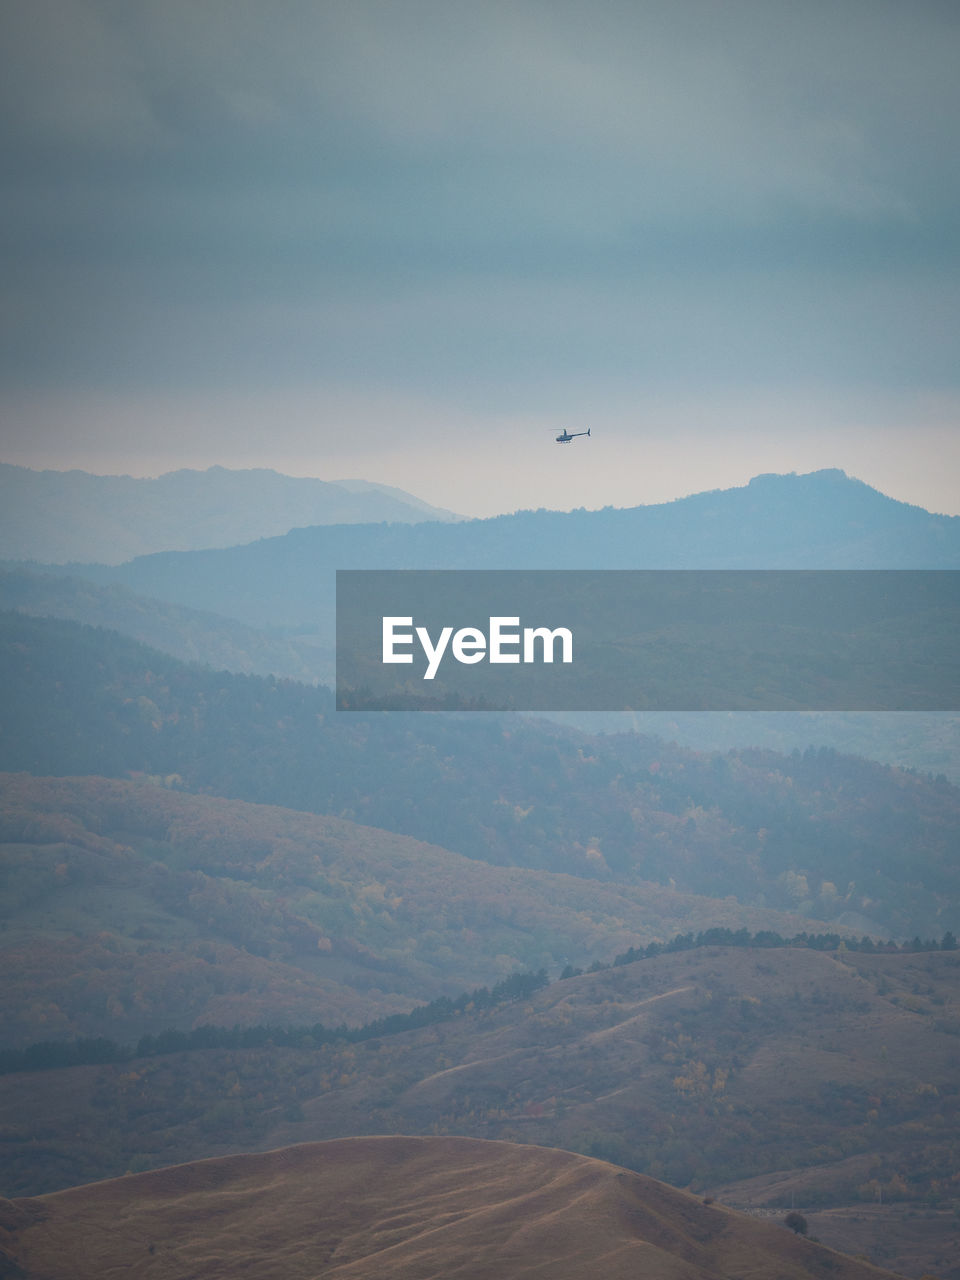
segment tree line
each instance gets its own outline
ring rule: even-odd
[[[490,988],[484,986],[454,998],[442,996],[407,1013],[392,1014],[352,1029],[343,1024],[331,1029],[320,1023],[282,1027],[268,1024],[226,1027],[204,1024],[191,1030],[168,1029],[141,1037],[135,1045],[123,1045],[106,1037],[89,1037],[68,1041],[41,1041],[20,1050],[0,1050],[0,1075],[78,1066],[117,1063],[187,1051],[273,1047],[314,1048],[333,1043],[357,1043],[394,1035],[451,1020],[465,1013],[483,1011],[514,1000],[527,998],[550,983],[546,970],[516,972]],[[821,951],[842,950],[889,954],[959,950],[956,937],[948,930],[940,940],[918,938],[900,944],[893,940],[853,939],[834,933],[812,934],[801,932],[788,939],[776,932],[716,927],[696,933],[679,934],[666,943],[655,942],[617,954],[611,962],[595,961],[587,972],[595,973],[668,954],[715,946],[770,948],[801,947]],[[561,982],[581,975],[585,972],[568,964],[559,976]]]
[[[255,1049],[270,1045],[274,1047],[316,1048],[331,1043],[356,1043],[398,1034],[449,1020],[468,1011],[482,1011],[513,1000],[526,998],[549,983],[547,972],[543,970],[516,972],[490,988],[484,986],[454,998],[440,997],[407,1013],[389,1015],[352,1029],[343,1024],[331,1029],[320,1023],[285,1027],[263,1024],[228,1028],[207,1023],[191,1030],[166,1029],[155,1035],[145,1035],[134,1045],[123,1045],[106,1037],[90,1037],[67,1041],[36,1042],[21,1050],[0,1050],[0,1075],[23,1071],[34,1071],[82,1065],[101,1065],[188,1051],[215,1049]]]

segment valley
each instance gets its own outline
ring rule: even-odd
[[[8,565],[0,583],[0,949],[5,979],[0,1015],[0,1211],[8,1273],[59,1280],[83,1223],[116,1212],[131,1227],[82,1245],[92,1267],[124,1266],[143,1244],[143,1275],[271,1274],[240,1230],[235,1254],[209,1224],[257,1188],[290,1206],[275,1233],[285,1276],[321,1262],[330,1276],[441,1274],[470,1244],[474,1216],[488,1245],[477,1276],[501,1267],[498,1215],[519,1214],[533,1253],[511,1252],[511,1274],[590,1275],[599,1223],[629,1224],[603,1256],[610,1275],[643,1259],[650,1275],[706,1275],[719,1258],[738,1275],[880,1274],[783,1228],[789,1210],[803,1214],[811,1238],[906,1276],[957,1280],[960,1026],[960,805],[950,718],[812,717],[805,729],[771,720],[765,732],[782,750],[750,744],[748,722],[703,725],[709,750],[631,731],[618,719],[338,712],[321,683],[328,565],[387,557],[475,567],[507,546],[533,562],[589,528],[606,547],[620,525],[625,559],[680,563],[700,517],[711,519],[718,562],[739,564],[737,545],[780,512],[782,540],[767,547],[771,564],[877,563],[896,538],[908,563],[952,564],[954,527],[831,472],[809,477],[762,477],[743,489],[625,513],[521,513],[504,521],[312,528],[228,550],[159,555],[118,567]],[[559,1249],[518,1181],[559,1188],[567,1172],[632,1191],[629,1210],[602,1190],[579,1191],[584,1251]],[[303,1167],[318,1187],[348,1181],[352,1216],[319,1239],[305,1225],[290,1171]],[[400,1164],[438,1211],[413,1219],[391,1170]],[[937,772],[868,759],[875,746],[947,764]],[[463,1181],[477,1178],[504,1194],[467,1212]],[[864,747],[856,756],[826,745],[788,746],[801,730]],[[645,1204],[688,1224],[650,1235]],[[543,1222],[579,1213],[551,1189]],[[388,1199],[365,1200],[358,1187],[382,1179]],[[671,713],[650,722],[670,734]]]

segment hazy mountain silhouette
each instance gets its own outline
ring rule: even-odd
[[[255,626],[314,627],[331,623],[334,570],[348,568],[545,569],[776,568],[952,568],[960,566],[960,517],[936,515],[886,496],[835,469],[803,475],[759,476],[742,488],[703,493],[660,505],[572,512],[531,511],[452,524],[329,526],[296,529],[283,536],[223,550],[155,554],[113,568],[89,567],[77,570],[104,582],[120,582],[137,592],[193,608],[212,610]]]
[[[289,477],[268,469],[232,470],[217,466],[203,471],[183,469],[154,478],[94,475],[81,471],[38,471],[0,463],[0,555],[13,559],[118,563],[138,555],[169,549],[184,550],[229,546],[283,533],[297,526],[458,519],[452,512],[432,507],[402,490],[359,480],[331,483],[311,478]]]

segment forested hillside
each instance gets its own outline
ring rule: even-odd
[[[549,724],[495,716],[336,714],[328,690],[189,667],[110,633],[7,614],[0,631],[0,670],[4,691],[0,768],[44,774],[145,775],[167,780],[169,786],[337,816],[413,836],[479,860],[612,881],[650,880],[689,892],[786,909],[892,936],[937,935],[957,926],[960,794],[951,784],[823,750],[783,756],[756,750],[708,756],[635,735],[593,738]]]
[[[311,683],[334,683],[335,655],[332,647],[309,635],[283,635],[253,628],[233,619],[140,596],[120,585],[101,585],[57,572],[0,566],[0,610],[14,610],[37,617],[58,617],[83,624],[111,629],[176,658],[234,672],[276,676]]]
[[[495,867],[416,840],[337,819],[174,791],[149,783],[100,779],[42,779],[0,774],[0,952],[5,978],[0,1020],[0,1050],[55,1039],[102,1036],[121,1041],[202,1024],[356,1024],[500,980],[515,971],[602,963],[624,948],[718,925],[794,933],[810,924],[802,916],[714,900],[646,882],[617,885],[529,869]]]
[[[239,673],[267,675],[333,685],[336,654],[320,636],[300,633],[286,634],[254,628],[225,617],[141,596],[120,585],[102,585],[52,569],[12,567],[0,568],[0,610],[15,610],[36,616],[60,618],[114,630],[179,659]],[[960,784],[960,717],[951,712],[848,713],[838,712],[768,712],[735,712],[550,713],[552,718],[595,733],[642,732],[711,752],[758,745],[789,754],[794,748],[823,747],[926,772],[941,773]]]

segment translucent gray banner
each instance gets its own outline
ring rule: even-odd
[[[339,710],[659,710],[960,710],[960,571],[337,571],[337,706]]]

